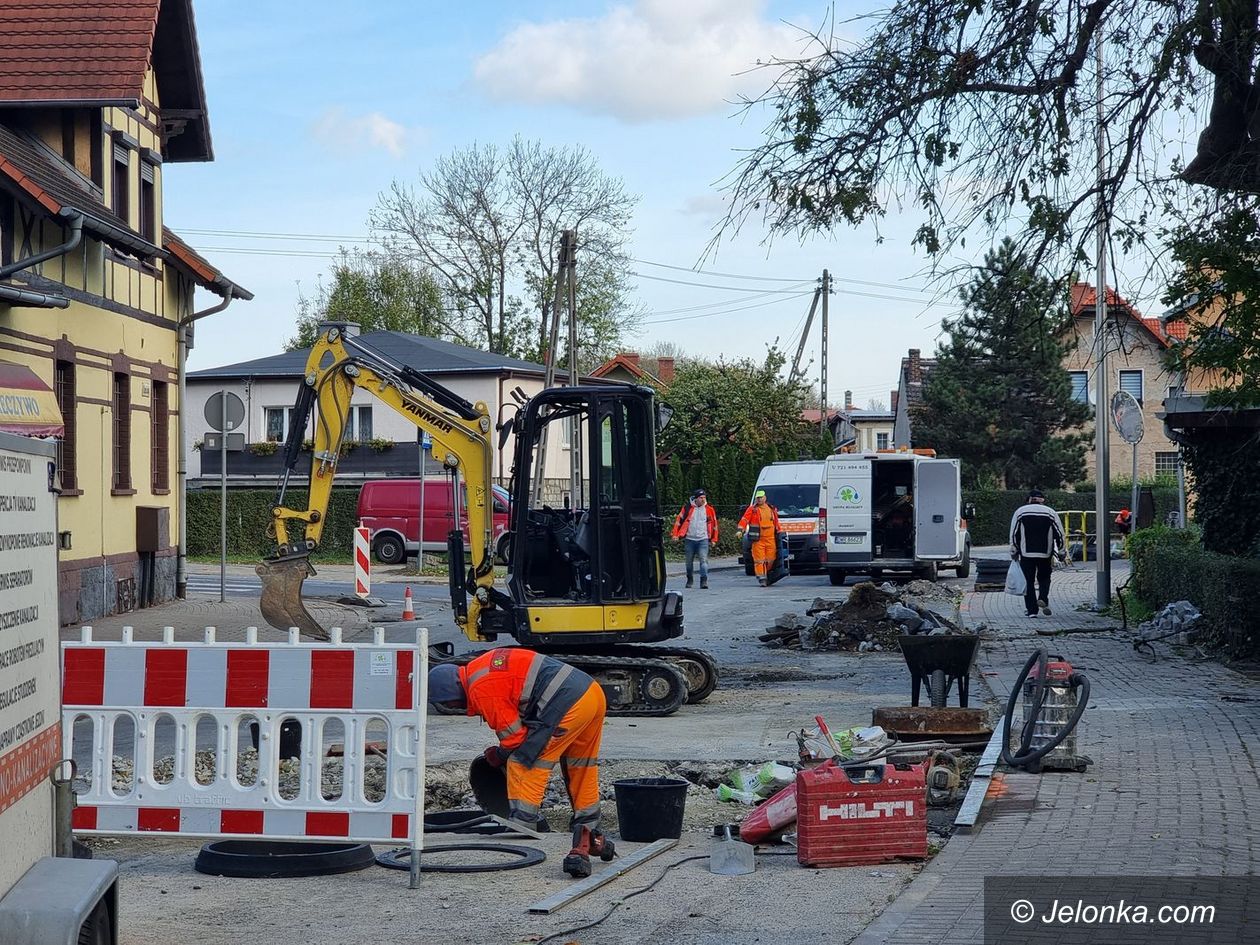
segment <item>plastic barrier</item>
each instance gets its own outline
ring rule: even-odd
[[[121,642],[93,641],[91,627],[84,627],[81,641],[62,643],[63,736],[68,746],[78,737],[75,755],[90,755],[90,782],[72,818],[77,833],[102,835],[151,832],[175,836],[347,840],[366,842],[420,842],[414,827],[423,822],[424,740],[426,717],[427,630],[418,630],[416,644],[386,644],[380,628],[368,644],[344,644],[336,627],[329,643],[303,643],[292,629],[287,643],[258,643],[256,628],[246,630],[246,643],[217,643],[214,628],[206,628],[202,643],[174,643],[172,628],[165,628],[163,642],[135,642],[128,627]],[[328,743],[339,734],[342,747],[340,778],[332,777],[333,791],[324,787]],[[384,775],[378,798],[364,786],[369,757],[380,755],[384,743]],[[300,728],[300,757],[281,766],[281,731],[291,732],[295,721]],[[114,774],[115,755],[132,759],[131,777]],[[90,722],[90,753],[81,750],[85,733],[75,727]],[[212,771],[204,755],[199,769],[197,751],[214,751]],[[159,760],[173,756],[173,771],[157,770]],[[250,768],[254,745],[258,744],[256,776]]]
[[[354,529],[353,540],[355,571],[355,595],[366,600],[370,594],[370,528],[359,526]]]

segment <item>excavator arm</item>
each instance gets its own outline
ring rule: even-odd
[[[284,451],[285,468],[272,511],[276,548],[256,569],[262,580],[261,610],[268,623],[280,629],[296,627],[313,636],[327,638],[326,630],[308,613],[300,593],[305,578],[316,573],[308,560],[321,541],[355,387],[365,389],[431,437],[434,451],[448,468],[462,475],[466,484],[471,566],[465,574],[462,531],[455,527],[448,538],[452,606],[457,622],[470,639],[489,639],[480,632],[482,611],[494,608],[491,496],[492,454],[489,411],[484,403],[471,404],[421,373],[392,361],[333,326],[326,326],[311,350]],[[307,423],[314,411],[314,439],[307,508],[290,508],[285,502],[290,475],[297,464]]]

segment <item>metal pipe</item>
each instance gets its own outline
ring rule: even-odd
[[[1097,202],[1097,272],[1094,339],[1096,372],[1095,423],[1096,450],[1095,455],[1096,569],[1096,605],[1099,612],[1109,607],[1111,598],[1110,527],[1108,502],[1110,479],[1109,462],[1107,330],[1106,275],[1106,252],[1108,237],[1105,198],[1103,188],[1105,148],[1105,131],[1103,121],[1103,52],[1101,31],[1096,41],[1097,86],[1096,90]]]
[[[5,278],[19,271],[24,270],[50,259],[64,255],[77,247],[81,241],[85,215],[80,211],[69,208],[63,208],[58,215],[70,225],[70,235],[63,243],[37,254],[0,267],[0,279]]]
[[[185,443],[187,416],[186,391],[186,361],[188,349],[188,331],[194,321],[224,311],[233,301],[233,287],[227,284],[222,302],[198,312],[194,312],[180,320],[177,327],[178,419],[178,461],[177,472],[178,540],[176,584],[176,596],[183,600],[187,595],[186,487],[187,471],[187,461]]]
[[[50,308],[68,308],[69,300],[63,296],[30,290],[10,285],[0,285],[0,301],[26,306]]]

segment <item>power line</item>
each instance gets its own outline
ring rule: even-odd
[[[631,261],[640,264],[712,277],[774,282],[818,281],[816,277],[811,280],[745,275],[692,268],[662,263],[631,257]],[[853,284],[904,291],[928,293],[928,290],[905,284],[879,282],[842,277],[831,275],[831,282],[840,281]]]
[[[769,300],[745,306],[714,312],[709,312],[693,315],[650,320],[645,321],[645,323],[654,325],[726,315],[774,305],[811,295],[812,291],[805,291],[789,297]]]
[[[698,288],[705,288],[729,291],[746,292],[750,294],[768,295],[773,294],[787,294],[792,293],[812,284],[815,280],[805,280],[797,282],[794,286],[781,289],[751,289],[739,286],[728,286],[712,283],[701,283],[650,275],[631,270],[627,273],[635,277],[649,280]]]

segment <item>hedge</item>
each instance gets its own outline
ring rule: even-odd
[[[267,489],[228,490],[227,517],[227,553],[235,557],[260,558],[274,550],[274,539],[267,535],[275,492]],[[333,488],[321,545],[315,556],[316,560],[327,559],[349,560],[352,555],[352,530],[356,522],[358,487]],[[216,490],[189,490],[187,507],[188,553],[195,556],[217,555],[219,551],[220,517],[220,493]],[[307,501],[306,489],[291,489],[285,497],[290,508],[305,508]]]
[[[1253,604],[1260,596],[1260,560],[1249,557],[1238,557],[1210,552],[1201,547],[1198,529],[1178,530],[1157,526],[1134,533],[1127,544],[1133,569],[1131,587],[1135,596],[1154,612],[1170,602],[1189,600],[1201,611],[1209,644],[1218,646],[1232,658],[1260,656],[1260,612]]]
[[[1002,545],[1008,543],[1010,521],[1016,509],[1025,503],[1027,498],[1027,490],[968,490],[963,492],[963,503],[972,502],[976,507],[976,518],[968,525],[975,546]],[[1050,490],[1046,492],[1048,506],[1058,511],[1073,510],[1093,510],[1096,504],[1093,492],[1077,492],[1062,490]],[[1175,487],[1155,486],[1153,490],[1156,522],[1162,522],[1167,512],[1178,508],[1178,493]],[[1131,492],[1113,485],[1109,499],[1109,508],[1115,512],[1131,504]]]

